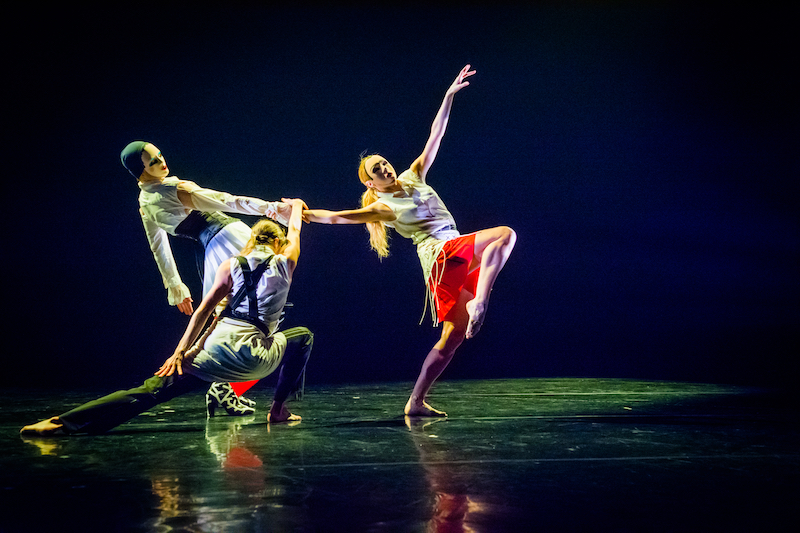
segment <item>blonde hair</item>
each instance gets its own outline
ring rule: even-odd
[[[381,259],[389,255],[388,242],[388,235],[386,226],[381,222],[369,222],[365,224],[369,234],[369,242],[371,247]],[[365,167],[366,160],[373,156],[379,154],[372,154],[366,155],[361,153],[358,169],[358,174],[360,181],[364,184],[371,179]],[[368,187],[361,197],[361,207],[366,207],[379,199],[375,190]]]
[[[286,244],[287,240],[284,231],[278,224],[271,220],[267,219],[260,219],[252,228],[250,237],[241,252],[242,256],[250,253],[256,245],[271,245],[276,241],[282,246]]]

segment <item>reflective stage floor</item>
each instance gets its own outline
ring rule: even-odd
[[[43,439],[19,437],[19,428],[111,391],[1,391],[2,477],[0,532],[65,531],[249,532],[254,531],[340,532],[673,531],[784,531],[797,524],[800,495],[800,436],[795,398],[773,391],[720,385],[592,379],[519,379],[488,381],[441,381],[431,395],[431,403],[449,412],[446,420],[406,420],[401,414],[411,383],[307,387],[303,399],[290,405],[304,420],[295,426],[264,424],[271,391],[267,384],[249,395],[259,403],[256,416],[206,418],[202,394],[182,397],[141,416],[106,435]]]

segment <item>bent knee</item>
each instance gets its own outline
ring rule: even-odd
[[[309,346],[313,345],[314,337],[314,333],[307,328],[302,326],[288,329],[282,332],[289,342],[297,342]]]
[[[456,325],[452,323],[445,323],[438,345],[441,351],[451,354],[460,346],[465,339],[466,333],[466,325]]]
[[[500,231],[500,237],[504,244],[512,246],[516,243],[517,235],[513,228],[506,226],[502,226],[498,228]]]
[[[498,226],[487,230],[486,234],[490,242],[504,246],[513,246],[516,240],[516,232],[510,226]]]

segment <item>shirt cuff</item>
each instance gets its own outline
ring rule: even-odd
[[[291,210],[291,205],[282,202],[268,201],[265,210],[265,215],[270,218],[276,221],[284,226],[288,227]]]
[[[183,283],[178,284],[178,285],[168,288],[168,303],[173,306],[175,306],[183,302],[187,297],[188,299],[191,295],[188,287]]]

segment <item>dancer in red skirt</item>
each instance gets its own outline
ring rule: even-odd
[[[422,153],[400,176],[386,159],[376,154],[362,157],[358,170],[360,180],[367,188],[362,197],[362,207],[356,210],[334,211],[317,209],[304,211],[306,221],[331,224],[366,224],[370,234],[370,244],[380,257],[388,256],[387,227],[393,228],[403,237],[410,238],[416,246],[427,285],[429,299],[435,316],[433,321],[443,323],[441,337],[427,356],[404,411],[408,416],[446,416],[445,412],[432,408],[425,399],[430,388],[446,367],[464,339],[474,337],[482,325],[487,309],[490,292],[498,274],[508,260],[516,240],[516,234],[510,227],[501,226],[461,236],[456,228],[455,221],[438,195],[426,182],[427,173],[434,161],[447,126],[454,95],[470,83],[464,80],[476,73],[467,64],[448,89],[431,128],[431,133]]]

